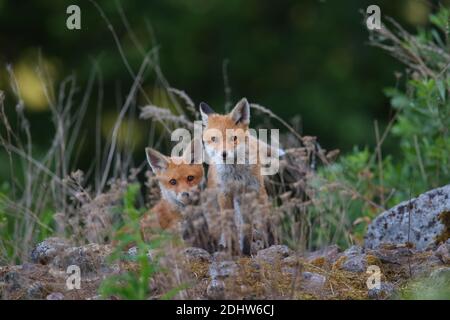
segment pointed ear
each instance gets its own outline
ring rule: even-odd
[[[189,144],[183,154],[183,157],[187,163],[194,164],[199,164],[203,163],[203,145],[201,140],[194,138]]]
[[[166,157],[157,151],[151,148],[146,148],[145,150],[148,163],[149,163],[152,170],[155,173],[166,170],[168,165],[168,161],[167,157]]]
[[[246,98],[242,98],[236,105],[230,114],[231,118],[235,121],[236,124],[241,123],[245,125],[249,125],[250,121],[250,106]]]
[[[202,119],[203,125],[205,125],[206,126],[208,122],[208,115],[215,113],[213,109],[207,104],[203,102],[201,102],[199,107]]]

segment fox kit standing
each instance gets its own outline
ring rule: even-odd
[[[186,154],[182,157],[167,157],[152,148],[145,148],[147,159],[158,181],[161,192],[161,198],[157,204],[151,209],[151,213],[145,215],[141,222],[141,230],[144,235],[146,234],[145,230],[155,229],[155,220],[153,215],[156,215],[158,224],[160,229],[169,229],[175,226],[176,222],[180,220],[182,211],[186,205],[191,204],[195,198],[199,197],[200,187],[204,178],[204,172],[203,165],[198,163],[194,159],[193,163],[186,161]]]
[[[246,150],[257,150],[259,141],[249,134],[250,112],[250,107],[248,102],[244,97],[228,115],[218,115],[205,103],[200,103],[200,111],[204,128],[203,139],[205,150],[209,158],[208,181],[208,188],[216,188],[218,192],[218,201],[222,217],[227,210],[234,210],[234,219],[238,233],[239,251],[245,254],[250,254],[252,238],[251,222],[244,225],[244,218],[241,211],[241,195],[247,192],[253,192],[257,194],[259,203],[267,209],[268,198],[264,183],[264,178],[261,174],[261,165],[257,156],[256,163],[250,163],[246,158],[244,162],[237,160],[239,154],[246,154]],[[222,232],[220,243],[225,246],[225,236]]]

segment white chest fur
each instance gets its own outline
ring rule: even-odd
[[[221,190],[222,190],[226,193],[240,193],[254,191],[258,192],[260,188],[260,184],[258,178],[253,175],[251,170],[253,166],[244,164],[220,164],[216,166],[218,176],[218,182]]]

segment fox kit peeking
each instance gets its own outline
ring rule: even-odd
[[[218,202],[222,216],[228,210],[234,210],[234,220],[238,233],[239,251],[245,254],[250,254],[252,239],[251,221],[244,225],[244,218],[240,209],[241,195],[247,192],[256,192],[259,202],[264,208],[268,208],[268,198],[264,183],[264,178],[261,174],[259,156],[254,163],[249,162],[248,158],[241,162],[237,159],[239,155],[258,148],[258,140],[249,134],[250,108],[248,101],[243,97],[229,114],[225,115],[216,114],[206,103],[200,103],[200,111],[204,128],[203,135],[204,148],[209,159],[208,180],[208,188],[218,188]],[[222,234],[220,241],[221,245],[226,246],[225,234]],[[261,214],[267,214],[267,210],[262,210]]]
[[[146,220],[152,226],[150,216],[155,213],[161,229],[167,229],[172,228],[181,217],[181,212],[185,206],[190,204],[199,196],[200,188],[204,178],[204,172],[203,165],[197,161],[195,161],[193,147],[187,149],[186,153],[181,157],[168,157],[151,148],[146,148],[146,153],[147,159],[158,181],[161,192],[161,198],[157,204],[151,209],[151,214],[147,215],[141,222],[141,228],[145,228]],[[192,152],[191,159],[194,161],[186,162],[188,152]]]

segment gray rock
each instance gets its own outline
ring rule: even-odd
[[[322,290],[324,288],[326,281],[326,277],[322,275],[317,273],[307,272],[303,272],[302,275],[302,288],[308,291],[312,291],[314,292]]]
[[[1,276],[0,277],[0,284],[2,284],[4,288],[4,293],[7,294],[10,292],[12,292],[21,288],[24,286],[24,280],[23,278],[18,271],[19,270],[10,270],[6,272]]]
[[[40,282],[39,281],[32,283],[27,289],[26,294],[26,298],[31,300],[42,299],[44,298],[45,294],[45,290],[44,285]]]
[[[218,262],[214,261],[210,266],[209,270],[209,274],[212,280],[213,279],[224,279],[236,274],[238,268],[237,264],[233,261],[220,261]]]
[[[274,245],[270,247],[269,248],[258,251],[256,258],[270,264],[276,263],[277,261],[281,261],[282,259],[287,257],[293,253],[286,245]]]
[[[354,272],[365,272],[367,268],[367,260],[365,254],[362,252],[364,251],[362,247],[355,245],[344,251],[342,255],[346,257],[346,258],[342,265],[342,269],[347,271]]]
[[[289,266],[283,266],[281,269],[282,272],[291,276],[295,276],[300,273],[299,268],[297,268]]]
[[[92,273],[105,272],[109,270],[109,265],[106,260],[112,251],[111,247],[107,245],[89,244],[85,246],[68,248],[54,258],[51,264],[54,267],[60,270],[67,270],[68,266],[75,265],[79,267],[83,275]]]
[[[225,295],[225,285],[223,281],[221,280],[213,279],[209,284],[206,291],[207,296],[209,299],[218,300],[224,299]]]
[[[343,255],[347,256],[348,257],[352,256],[359,255],[363,254],[364,250],[362,247],[355,245],[352,246],[344,251]]]
[[[137,256],[137,248],[138,247],[134,246],[130,248],[129,248],[127,252],[127,253],[129,257],[134,258]]]
[[[58,292],[54,292],[52,293],[48,295],[47,294],[46,300],[64,300],[64,295],[62,293]]]
[[[371,299],[375,299],[379,300],[382,299],[386,299],[393,295],[395,288],[395,287],[392,283],[388,282],[381,282],[379,288],[373,288],[368,290],[368,297]]]
[[[296,255],[292,255],[287,257],[282,260],[282,265],[294,267],[301,265],[301,260]]]
[[[138,249],[136,246],[132,246],[134,247],[129,248],[127,252],[127,257],[132,261],[136,261],[138,254]],[[153,261],[155,258],[156,254],[156,250],[149,249],[146,254],[148,258],[149,261]]]
[[[71,247],[67,240],[55,237],[51,237],[37,244],[35,248],[31,251],[31,261],[35,263],[48,264],[52,261],[55,256],[59,254],[67,248]]]
[[[340,248],[336,245],[331,245],[320,250],[312,252],[306,254],[306,261],[310,263],[320,258],[324,258],[327,263],[333,263],[337,260],[340,255]]]
[[[365,248],[376,248],[384,243],[403,244],[409,241],[414,244],[418,250],[424,250],[435,245],[436,238],[442,235],[446,228],[440,218],[441,214],[450,214],[450,185],[449,185],[429,191],[410,201],[405,201],[387,211],[382,213],[369,225],[367,233],[365,237]]]
[[[188,261],[190,261],[211,262],[212,259],[210,254],[205,250],[200,248],[192,247],[188,247],[190,248],[185,248],[183,251],[184,256],[186,257]]]
[[[450,244],[445,243],[441,245],[440,245],[436,251],[435,250],[435,255],[445,264],[449,264],[450,262]]]
[[[347,258],[342,265],[342,269],[351,272],[365,272],[367,269],[367,263],[366,256],[362,254],[360,255],[356,255],[348,256]]]

